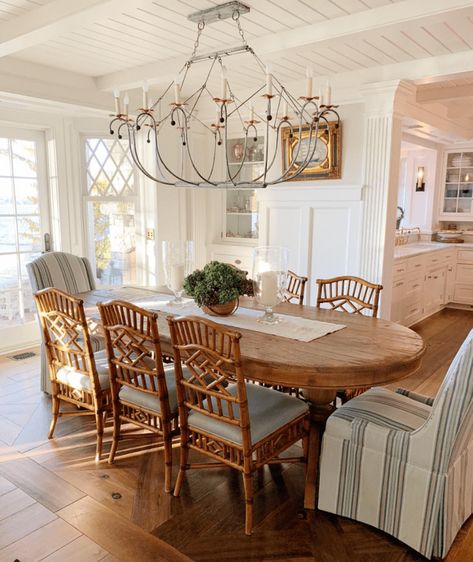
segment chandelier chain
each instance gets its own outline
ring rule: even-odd
[[[240,21],[240,12],[239,10],[235,10],[232,15],[232,19],[236,22],[238,29],[238,31],[242,39],[244,45],[247,46],[247,41],[243,30]]]
[[[205,23],[202,19],[198,24],[197,26],[198,32],[197,30],[197,35],[194,43],[193,50],[191,55],[190,60],[192,60],[196,54],[198,49],[201,35],[205,27]]]

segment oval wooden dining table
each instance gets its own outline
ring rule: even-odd
[[[268,384],[303,389],[304,397],[309,401],[312,421],[309,444],[309,458],[306,474],[304,505],[305,509],[314,509],[316,505],[317,473],[321,438],[326,419],[333,411],[336,391],[340,389],[353,389],[390,384],[413,374],[420,366],[425,347],[422,338],[412,330],[390,321],[365,316],[287,303],[282,303],[275,308],[275,312],[336,324],[343,324],[345,328],[308,342],[300,341],[250,330],[238,330],[242,333],[241,346],[242,369],[249,379]],[[116,298],[129,301],[146,307],[158,293],[145,289],[128,287],[113,289],[100,289],[77,295],[83,299],[89,319],[98,322],[97,303]],[[163,313],[159,326],[163,354],[173,355],[166,319],[167,314]],[[239,305],[246,308],[259,308],[253,299],[242,298]]]

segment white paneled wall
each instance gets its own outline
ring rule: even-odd
[[[289,268],[302,275],[306,275],[310,278],[309,285],[308,303],[315,303],[315,279],[346,274],[359,275],[359,245],[361,226],[361,211],[362,207],[360,186],[336,187],[314,187],[269,189],[259,193],[261,226],[260,241],[262,245],[281,245],[289,248]]]

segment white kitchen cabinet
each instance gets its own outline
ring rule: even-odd
[[[473,218],[473,151],[469,150],[463,151],[447,151],[444,165],[444,187],[441,200],[441,206],[439,215],[442,220],[465,221]]]
[[[444,266],[430,269],[426,271],[423,292],[424,298],[423,315],[429,316],[441,309],[445,301],[445,292],[447,267],[445,264]]]

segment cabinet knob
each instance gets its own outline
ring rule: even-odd
[[[241,264],[241,260],[240,259],[236,259],[235,262],[235,264],[240,265]]]

